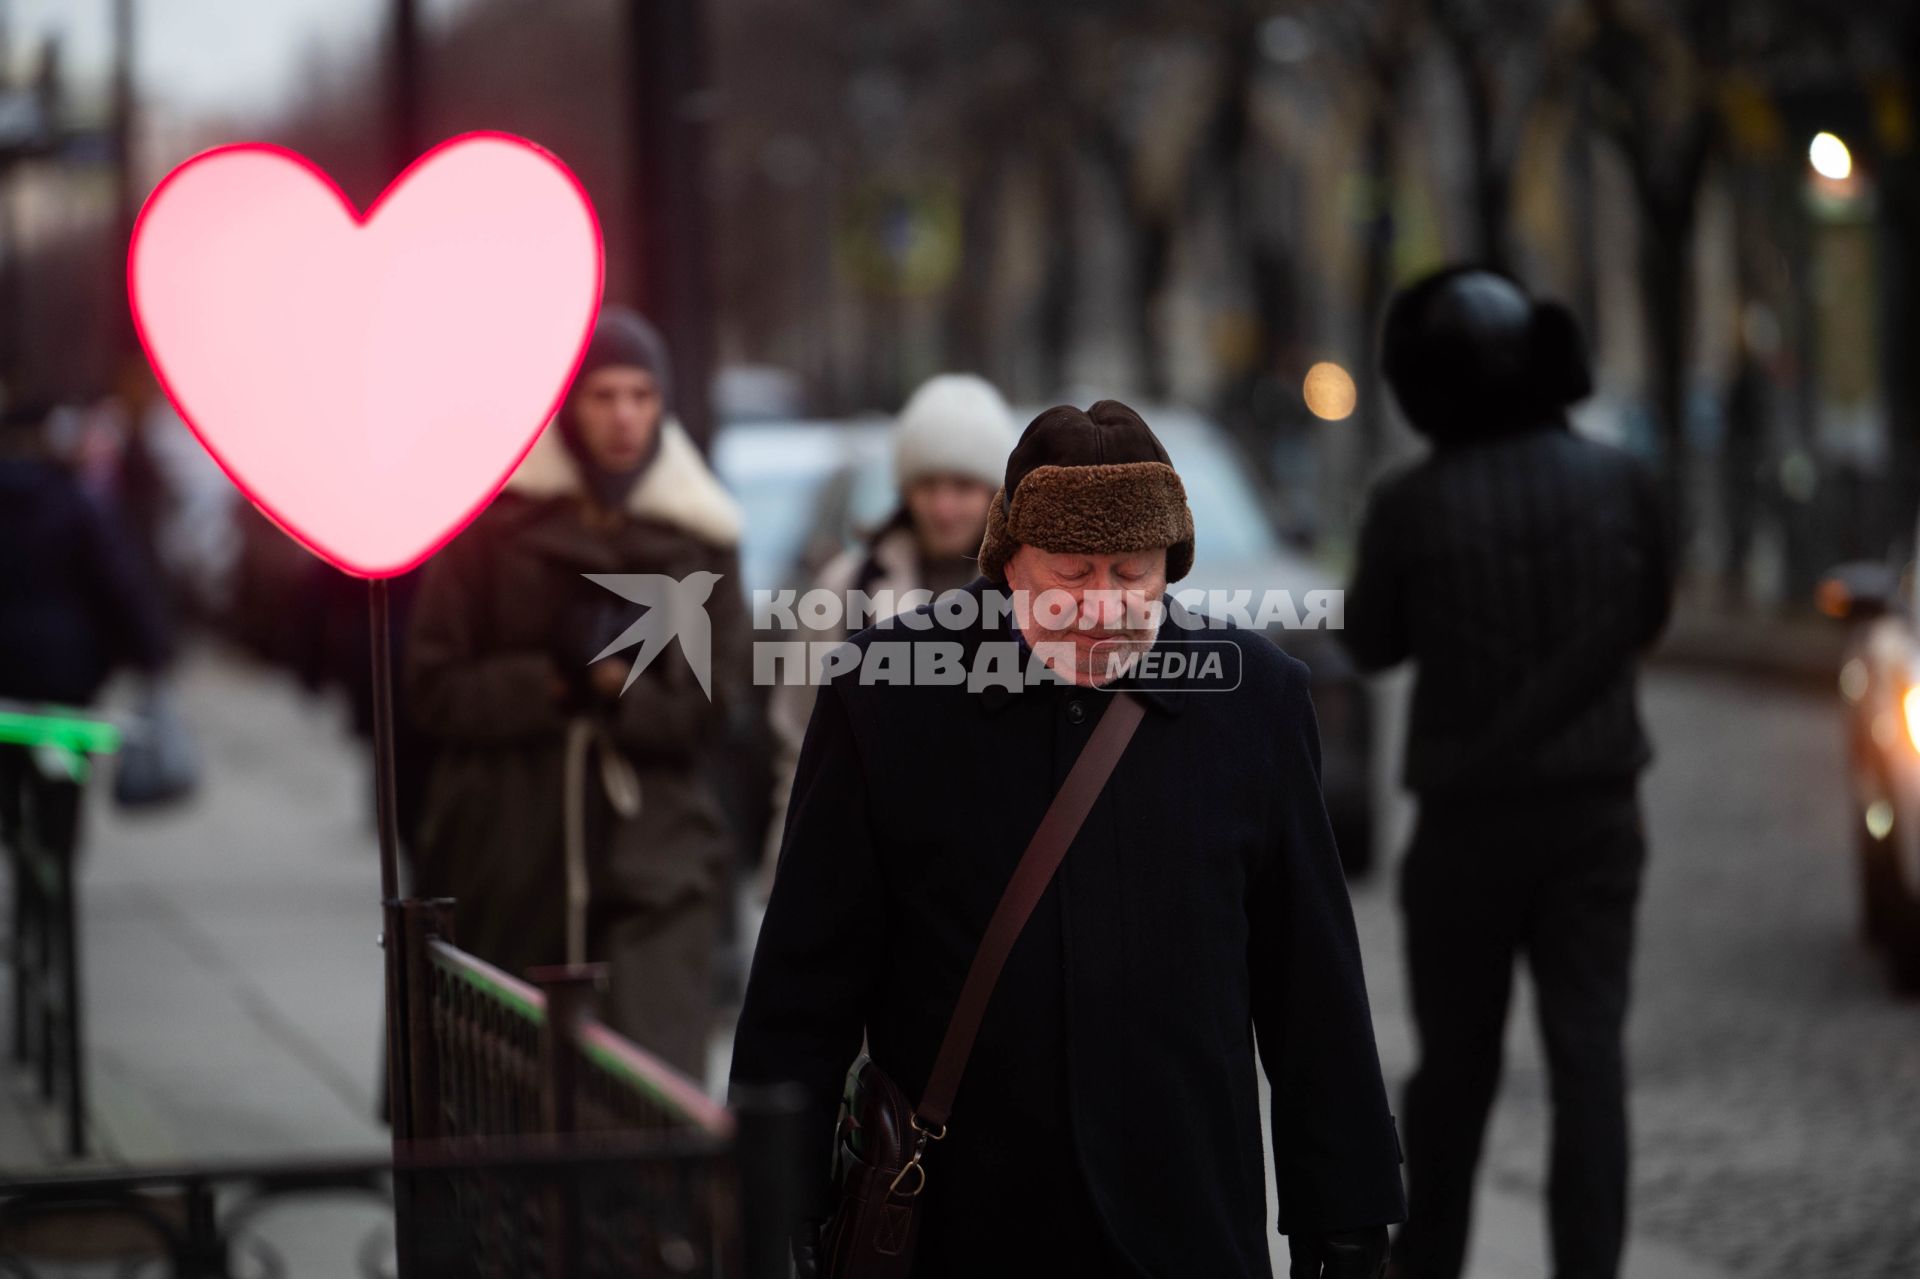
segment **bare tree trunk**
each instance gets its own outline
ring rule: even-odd
[[[1693,306],[1691,267],[1692,214],[1690,206],[1684,215],[1657,220],[1650,211],[1642,231],[1640,259],[1640,288],[1652,387],[1651,401],[1666,454],[1662,488],[1672,526],[1683,540],[1687,530],[1687,471],[1686,402]]]
[[[1894,540],[1908,544],[1915,535],[1914,522],[1920,507],[1920,360],[1913,359],[1915,337],[1920,335],[1920,162],[1909,149],[1883,157],[1880,176],[1881,210],[1880,226],[1884,260],[1882,276],[1886,283],[1882,313],[1882,370],[1890,446],[1889,494]],[[1920,72],[1920,21],[1912,21],[1906,34],[1904,60],[1909,69]],[[1909,129],[1920,123],[1909,108]]]
[[[1512,180],[1508,158],[1500,153],[1496,133],[1496,87],[1482,52],[1468,31],[1450,30],[1447,45],[1455,65],[1465,101],[1470,160],[1472,203],[1471,217],[1475,235],[1472,258],[1480,264],[1502,272],[1510,270],[1510,205]]]
[[[1045,260],[1036,317],[1042,395],[1050,397],[1059,394],[1067,387],[1080,279],[1075,189],[1071,149],[1063,143],[1042,164]]]
[[[947,362],[951,367],[975,371],[984,370],[987,365],[995,233],[997,229],[1005,165],[1000,151],[983,158],[962,194],[962,212],[960,269],[949,289],[944,316]]]
[[[1127,309],[1136,357],[1136,373],[1143,398],[1154,403],[1166,400],[1169,389],[1160,311],[1168,280],[1175,230],[1172,217],[1143,217],[1132,229],[1132,299]]]
[[[1379,363],[1378,327],[1393,284],[1394,209],[1394,179],[1397,162],[1397,132],[1395,118],[1397,99],[1386,96],[1375,103],[1363,145],[1363,171],[1369,206],[1363,230],[1361,281],[1355,341],[1356,365],[1352,375],[1360,389],[1355,416],[1359,471],[1362,477],[1379,457],[1386,433],[1383,397],[1372,392]]]

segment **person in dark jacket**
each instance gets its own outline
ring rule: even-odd
[[[895,644],[915,649],[949,643],[960,668],[979,672],[984,654],[1064,652],[1035,679],[898,683],[850,669],[820,688],[801,753],[778,867],[738,1026],[732,1078],[736,1086],[798,1082],[811,1102],[811,1140],[824,1172],[843,1078],[862,1044],[910,1098],[919,1099],[982,932],[1052,797],[1111,701],[1084,647],[1099,639],[1138,647],[1201,641],[1233,653],[1231,688],[1131,673],[1106,686],[1131,688],[1146,704],[1145,717],[1012,950],[990,1000],[954,1103],[948,1135],[928,1153],[916,1276],[1267,1276],[1270,1272],[1256,1046],[1273,1089],[1272,1146],[1281,1231],[1291,1240],[1294,1274],[1372,1279],[1385,1257],[1387,1225],[1404,1216],[1397,1143],[1379,1067],[1353,920],[1320,789],[1320,753],[1305,668],[1260,635],[1183,615],[1183,629],[1136,626],[1118,604],[1178,607],[1163,592],[1192,565],[1193,527],[1183,488],[1157,438],[1130,408],[1111,401],[1042,412],[1012,450],[980,553],[981,578],[850,640],[863,662]],[[1033,608],[995,609],[993,598],[1048,589],[1076,603],[1063,622]],[[824,1181],[811,1210],[825,1214]]]
[[[93,702],[115,666],[128,666],[153,673],[170,660],[172,643],[162,591],[131,536],[115,513],[92,497],[74,474],[50,456],[43,433],[52,406],[39,402],[21,402],[0,413],[0,548],[5,551],[6,569],[0,573],[0,698],[84,706]]]
[[[1623,1043],[1633,919],[1645,849],[1635,781],[1651,756],[1636,704],[1636,662],[1664,626],[1670,601],[1670,553],[1654,481],[1635,458],[1572,433],[1563,411],[1591,390],[1585,355],[1572,316],[1556,304],[1533,301],[1510,279],[1481,269],[1451,269],[1410,286],[1391,302],[1383,327],[1383,370],[1409,420],[1433,445],[1428,455],[1378,486],[1364,518],[1356,573],[1346,595],[1344,641],[1364,669],[1417,665],[1404,778],[1420,803],[1418,823],[1400,878],[1411,996],[1421,1055],[1404,1102],[1411,1216],[1395,1242],[1393,1273],[1408,1279],[1453,1279],[1463,1267],[1474,1174],[1497,1081],[1514,961],[1524,955],[1533,975],[1555,1102],[1549,1196],[1555,1273],[1563,1279],[1617,1274],[1626,1218],[1627,1136]]]
[[[406,657],[407,693],[415,723],[437,743],[418,833],[418,893],[454,896],[459,944],[516,976],[537,965],[602,960],[610,962],[609,1023],[695,1079],[705,1075],[712,964],[728,838],[705,753],[746,681],[746,617],[737,574],[738,510],[670,412],[671,384],[665,349],[656,331],[632,311],[604,310],[568,399],[492,505],[430,563],[418,590]],[[608,651],[643,611],[584,574],[650,574],[713,585],[705,603],[711,638],[711,696],[687,648],[692,627],[633,675],[634,654]]]

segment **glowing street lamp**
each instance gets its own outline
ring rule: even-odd
[[[1821,176],[1836,182],[1844,182],[1852,175],[1853,161],[1849,148],[1837,135],[1824,131],[1817,134],[1810,143],[1808,154],[1810,166]]]
[[[1306,374],[1302,389],[1303,398],[1309,411],[1323,420],[1334,421],[1344,420],[1352,415],[1357,403],[1357,388],[1351,375],[1339,365],[1330,361],[1322,361],[1313,365]]]

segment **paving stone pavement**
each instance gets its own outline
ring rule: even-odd
[[[1920,1271],[1920,1005],[1894,997],[1879,966],[1859,943],[1837,693],[1817,688],[1662,667],[1648,677],[1643,698],[1658,757],[1644,789],[1651,852],[1641,905],[1629,1042],[1634,1158],[1629,1279],[1717,1273],[1751,1279],[1909,1279]],[[1546,1079],[1524,1002],[1515,1008],[1505,1074],[1482,1177],[1484,1214],[1506,1221],[1501,1253],[1532,1242],[1534,1262],[1511,1274],[1546,1274],[1539,1246],[1548,1110]],[[1412,1048],[1400,1002],[1400,955],[1390,888],[1376,881],[1355,894],[1384,1061],[1397,1088],[1411,1064]],[[1397,846],[1411,814],[1397,808],[1385,842]]]

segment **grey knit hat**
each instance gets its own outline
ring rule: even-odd
[[[671,363],[664,338],[655,326],[630,307],[608,303],[601,311],[575,381],[601,368],[619,366],[639,368],[652,374],[666,412],[671,413],[673,404]]]

